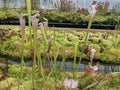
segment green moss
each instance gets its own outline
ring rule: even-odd
[[[106,50],[101,54],[101,58],[100,59],[104,61],[109,62],[119,63],[120,61],[120,57],[119,53],[120,53],[119,49],[111,48],[110,50]]]
[[[0,77],[3,73],[3,72],[0,68]]]
[[[91,87],[87,88],[89,89],[96,90],[104,90],[106,89],[111,90],[113,89],[118,90],[120,89],[119,85],[120,81],[120,73],[118,72],[111,73],[107,74],[102,74],[98,73],[100,74],[93,73],[89,74],[82,72],[75,72],[75,76],[74,79],[79,81],[79,85],[78,88],[72,90],[81,90],[87,87],[92,85],[93,83],[97,82],[97,84],[95,84]],[[53,74],[52,75],[47,82],[43,84],[42,80],[43,79],[39,77],[39,81],[37,77],[37,71],[35,77],[36,77],[35,82],[35,90],[40,90],[38,89],[43,88],[45,90],[54,90],[58,89],[57,90],[61,89],[63,90],[67,90],[63,84],[64,80],[66,77],[71,78],[73,78],[73,73],[69,72],[57,72]],[[20,66],[18,65],[9,65],[8,75],[8,79],[7,77],[6,80],[1,81],[0,84],[0,89],[2,90],[6,88],[6,89],[10,88],[10,90],[16,90],[18,87],[18,82],[17,78],[19,77]],[[32,83],[30,78],[30,74],[32,69],[31,67],[24,67],[24,79],[23,79],[21,84],[20,85],[20,89],[23,90],[33,90],[31,89],[32,87]],[[9,83],[6,83],[7,82]]]
[[[119,41],[118,40],[116,45],[115,42],[114,38],[114,34],[109,34],[100,32],[95,32],[90,34],[93,36],[89,36],[87,44],[89,48],[89,50],[83,55],[84,59],[88,59],[90,55],[90,49],[95,48],[97,51],[94,59],[98,59],[102,61],[109,62],[119,63],[120,61],[119,49],[120,47]],[[6,33],[4,37],[7,39],[3,42],[1,39],[0,44],[0,54],[3,56],[12,57],[16,59],[20,60],[21,56],[21,37],[18,26],[1,26],[1,29],[6,32]],[[74,48],[71,47],[74,47],[77,43],[78,45],[78,51],[77,57],[80,57],[81,55],[81,50],[84,42],[84,38],[85,32],[80,32],[72,30],[68,31],[64,30],[56,30],[55,32],[56,34],[55,43],[54,47],[59,48],[57,47],[67,48],[65,49],[69,51],[68,57],[72,58],[74,54]],[[45,54],[43,37],[40,30],[38,28],[38,32],[37,35],[40,39],[40,43],[38,45],[38,49],[40,52],[40,53],[44,55]],[[30,58],[30,47],[29,42],[26,41],[24,45],[25,46],[24,55],[25,58]],[[54,31],[50,29],[49,30],[47,35],[48,39],[51,35],[54,35]],[[51,48],[51,56],[53,56],[53,45]],[[15,32],[15,35],[11,35],[12,31],[13,32]],[[28,37],[28,31],[26,27],[26,32]],[[10,38],[6,38],[6,37],[10,35]],[[107,39],[106,36],[106,35],[108,35]],[[120,35],[117,36],[120,37]],[[62,56],[60,55],[59,55],[60,57]]]

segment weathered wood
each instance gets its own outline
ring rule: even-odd
[[[57,30],[64,30],[68,31],[66,30],[70,31],[69,30],[82,31],[87,31],[87,29],[81,28],[64,28],[54,27],[50,27],[50,29]],[[90,29],[90,32],[103,32],[112,33],[116,30],[111,30],[101,29]]]

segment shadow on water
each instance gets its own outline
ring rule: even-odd
[[[99,62],[100,63],[99,66],[99,72],[103,73],[116,72],[120,72],[120,65],[116,64],[110,64]],[[64,62],[64,66],[63,71],[68,71],[69,72],[73,71],[73,61],[71,60],[67,60]],[[88,63],[88,62],[89,61],[85,60],[83,61],[79,64],[80,63],[76,63],[76,70],[80,72],[86,71],[85,70],[85,68]],[[61,60],[57,60],[57,69],[59,70],[62,63],[62,61]],[[49,68],[53,66],[53,61],[52,60],[47,64],[47,68]],[[20,64],[20,62],[14,61],[13,61],[9,59],[8,62],[9,63],[16,64]],[[27,61],[25,62],[27,66],[32,66],[32,61]],[[96,62],[94,62],[93,64],[94,66]],[[43,66],[45,64],[43,61]]]

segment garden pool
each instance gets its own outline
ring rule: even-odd
[[[101,62],[100,63],[98,72],[105,73],[116,72],[120,72],[120,65],[118,64],[109,64]],[[69,60],[67,60],[64,62],[64,66],[63,71],[65,71],[69,72],[73,71],[73,63],[74,65],[73,61]],[[83,72],[85,71],[85,68],[88,62],[89,61],[85,60],[83,61],[79,64],[80,63],[76,63],[76,71]],[[59,71],[62,61],[61,60],[57,60],[57,68]],[[20,64],[20,62],[14,61],[13,61],[9,59],[8,62],[9,63],[16,64]],[[32,61],[27,61],[25,62],[27,66],[31,67],[32,65]],[[47,66],[49,68],[53,66],[53,61],[52,61],[48,63]],[[92,63],[94,64],[97,62]],[[43,64],[44,66],[44,63]]]

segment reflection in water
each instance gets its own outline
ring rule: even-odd
[[[114,72],[120,72],[120,65],[111,64],[107,64],[103,63],[100,62],[99,68],[99,72],[105,73]],[[64,64],[64,68],[63,71],[69,71],[67,72],[73,71],[73,61],[70,61],[66,60]],[[76,65],[76,71],[82,72],[85,71],[85,66],[87,65],[88,61],[83,61],[85,62],[81,62],[80,66],[77,62]],[[63,62],[59,60],[58,62],[57,60],[57,69],[59,70],[62,63]],[[21,62],[17,62],[10,60],[7,61],[10,63],[14,64],[18,64]],[[52,61],[48,64],[47,65],[48,69],[49,68],[53,66],[53,61]],[[27,61],[26,64],[28,66],[32,66],[32,61]],[[44,63],[43,64],[44,66]]]

